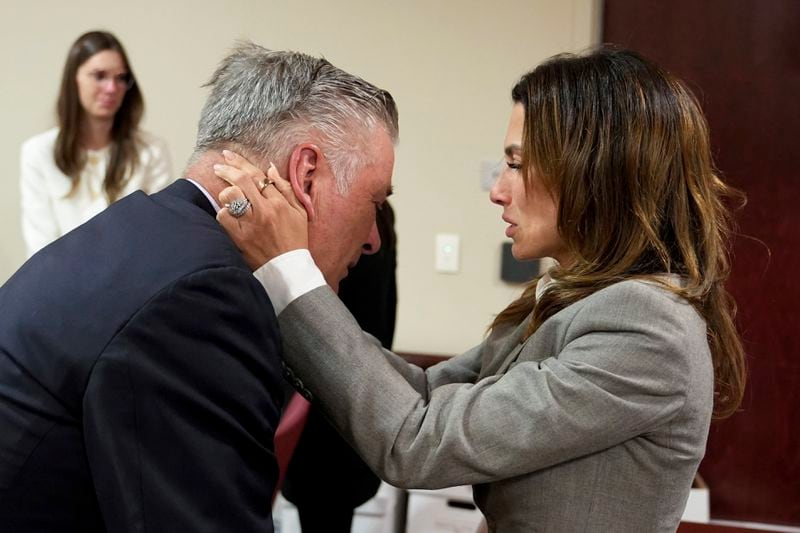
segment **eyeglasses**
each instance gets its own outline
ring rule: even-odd
[[[122,73],[113,75],[104,70],[94,70],[88,73],[88,75],[97,85],[106,85],[109,81],[113,82],[116,87],[122,88],[127,91],[133,87],[135,81],[129,73]]]

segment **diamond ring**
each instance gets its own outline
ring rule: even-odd
[[[239,218],[243,216],[251,205],[250,201],[246,198],[242,198],[240,199],[236,199],[225,205],[231,215],[236,218]]]

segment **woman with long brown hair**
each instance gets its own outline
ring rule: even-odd
[[[110,203],[138,189],[154,193],[172,180],[169,156],[164,142],[138,129],[144,110],[143,98],[122,44],[110,32],[92,31],[80,36],[70,48],[64,68],[57,105],[58,127],[33,137],[23,144],[21,156],[21,185],[23,234],[29,256],[106,208]]]
[[[489,195],[501,208],[516,259],[555,258],[559,264],[527,287],[520,297],[496,317],[484,342],[469,352],[421,372],[363,335],[327,286],[301,287],[306,280],[294,274],[314,266],[301,238],[278,247],[287,234],[302,235],[304,217],[287,215],[300,211],[289,184],[270,169],[269,178],[236,156],[217,173],[234,184],[220,195],[225,202],[244,195],[253,205],[237,219],[223,209],[218,218],[244,252],[273,300],[280,322],[290,373],[380,476],[397,486],[431,488],[473,483],[476,502],[485,515],[491,532],[675,532],[705,447],[711,416],[727,417],[738,408],[745,383],[744,354],[733,320],[734,305],[727,291],[729,222],[727,199],[735,196],[713,168],[706,122],[697,101],[683,82],[631,51],[603,49],[581,56],[557,55],[521,78],[512,91],[513,107],[504,146],[506,167]]]

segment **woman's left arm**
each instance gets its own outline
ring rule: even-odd
[[[474,383],[450,383],[433,389],[425,398],[404,381],[365,339],[334,293],[322,286],[292,302],[278,317],[284,339],[285,361],[341,433],[382,478],[397,486],[412,488],[437,488],[462,484],[484,483],[514,477],[605,449],[658,428],[681,410],[685,404],[689,358],[706,356],[701,320],[691,322],[696,332],[688,332],[680,323],[685,313],[672,316],[678,306],[667,305],[642,313],[627,293],[588,310],[571,325],[574,337],[556,358],[516,363],[504,374],[488,377]],[[700,353],[693,353],[681,336],[693,333],[693,341],[700,344]]]

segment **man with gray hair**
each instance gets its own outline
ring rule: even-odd
[[[247,197],[231,197],[220,207],[215,200],[227,184],[215,175],[240,153],[267,171],[271,161],[287,177],[306,208],[310,226],[309,247],[327,282],[335,288],[361,253],[372,253],[380,246],[373,213],[389,193],[397,126],[397,111],[390,94],[319,59],[292,52],[272,52],[251,44],[241,44],[223,60],[209,83],[211,91],[200,119],[196,148],[184,177],[156,195],[134,193],[36,254],[0,290],[0,428],[0,518],[8,531],[66,532],[127,531],[273,531],[270,504],[277,477],[273,440],[281,405],[280,338],[272,303],[287,295],[265,295],[244,258],[213,217],[254,216]]]
[[[394,147],[398,134],[397,109],[390,94],[335,67],[325,60],[296,53],[270,52],[253,44],[243,44],[224,60],[208,84],[213,88],[199,123],[197,144],[187,176],[192,178],[210,170],[224,148],[238,152],[266,172],[271,158],[280,174],[290,181],[309,218],[309,249],[329,285],[335,290],[362,253],[374,253],[381,246],[375,221],[375,212],[391,193],[391,177],[394,161]],[[211,175],[208,189],[214,197],[225,184]]]

